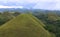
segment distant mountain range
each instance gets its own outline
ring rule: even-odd
[[[34,13],[39,12],[45,12],[43,13],[50,12],[56,12],[60,13],[60,11],[58,10],[49,10],[37,9],[32,9],[20,8],[0,8],[0,12],[6,11],[15,12],[15,11],[22,12],[26,12],[30,11],[31,12],[36,12]]]

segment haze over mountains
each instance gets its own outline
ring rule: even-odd
[[[29,8],[30,9],[31,8],[36,9],[40,9],[53,10],[60,10],[60,0],[0,0],[0,6],[21,6],[25,8]]]

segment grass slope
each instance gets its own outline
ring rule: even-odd
[[[38,23],[34,18],[33,20],[33,17],[27,14],[21,14],[21,15],[17,17],[5,24],[0,27],[0,37],[53,37],[49,32],[44,29],[42,25]]]
[[[33,14],[28,15],[31,17],[37,22],[44,27],[45,25],[40,21],[42,20],[40,20],[35,17],[31,15]]]

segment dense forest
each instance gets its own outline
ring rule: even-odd
[[[54,12],[43,13],[41,12],[42,13],[39,12],[33,15],[35,16],[43,22],[46,26],[47,27],[43,27],[50,32],[55,34],[57,36],[55,37],[60,37],[60,15]]]
[[[45,13],[43,12],[41,12],[37,11],[39,12],[34,11],[36,12],[31,12],[32,14],[33,15],[42,21],[46,26],[44,28],[50,32],[55,34],[57,36],[55,37],[60,37],[60,17],[59,13],[55,12],[51,11],[53,12],[49,12],[49,11]],[[0,25],[2,25],[12,19],[16,17],[21,14],[23,14],[17,11],[15,12],[3,11],[5,12],[0,12]],[[29,13],[27,10],[26,13]]]

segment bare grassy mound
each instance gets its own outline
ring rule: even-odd
[[[21,15],[13,19],[13,20],[10,21],[0,27],[0,37],[54,37],[47,30],[46,31],[40,23],[36,22],[38,21],[37,18],[36,19],[34,19],[35,17],[33,16],[32,15],[30,16],[30,14],[22,14]],[[37,21],[36,21],[37,20]]]

